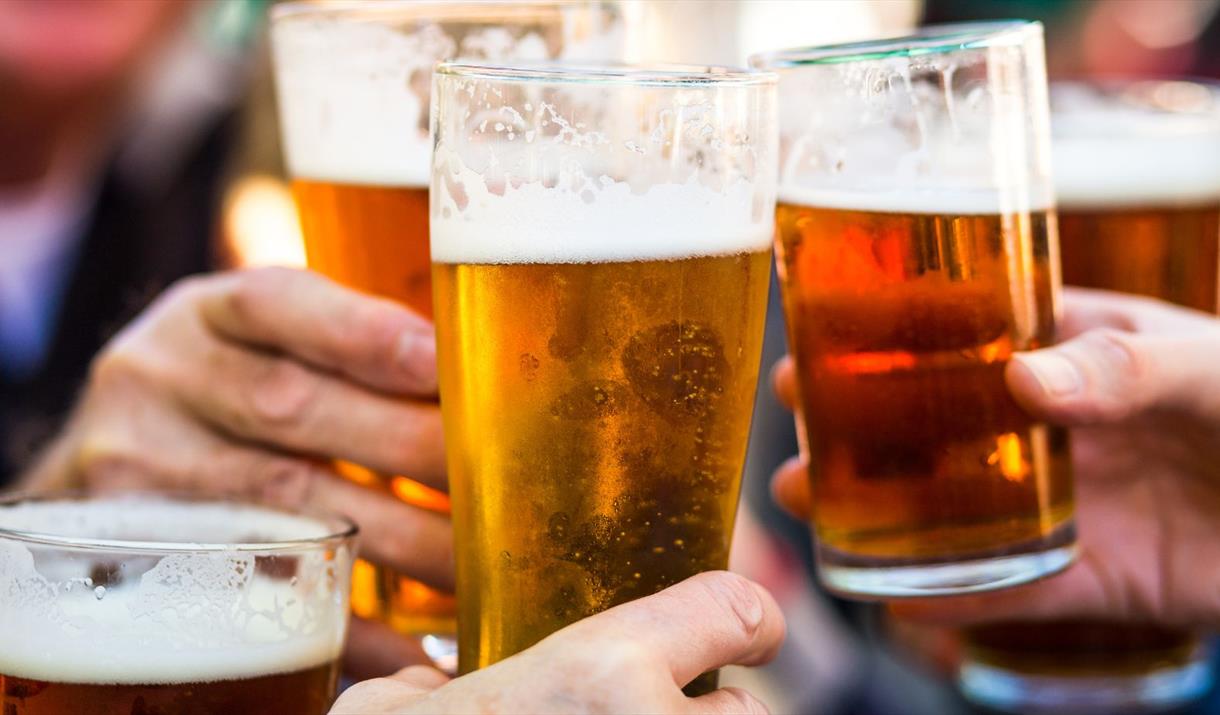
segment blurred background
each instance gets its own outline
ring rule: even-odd
[[[14,474],[61,425],[93,356],[108,336],[176,278],[209,269],[258,265],[304,265],[304,252],[292,198],[284,177],[266,38],[268,0],[0,0],[0,415],[0,475]],[[628,42],[635,61],[740,64],[756,51],[899,34],[920,24],[996,18],[1035,18],[1046,25],[1050,78],[1198,76],[1220,79],[1220,0],[626,0],[622,7],[642,28]],[[814,586],[807,527],[779,513],[770,500],[767,483],[774,467],[797,451],[792,421],[771,396],[767,376],[771,364],[785,352],[780,306],[773,290],[761,383],[746,477],[746,504],[734,553],[734,567],[767,584],[789,615],[789,641],[778,661],[762,671],[730,673],[725,680],[748,684],[778,713],[969,713],[947,682],[957,656],[955,641],[945,634],[895,630],[877,608],[832,599]],[[1220,713],[1214,697],[1197,711]]]

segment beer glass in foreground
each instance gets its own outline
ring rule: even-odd
[[[623,52],[625,25],[615,3],[378,2],[334,4],[286,3],[273,10],[272,36],[284,149],[299,212],[310,268],[348,286],[400,301],[427,318],[433,314],[428,245],[428,190],[431,150],[428,121],[432,68],[436,61],[455,57],[535,59],[583,57],[616,58]],[[455,604],[453,598],[422,583],[358,562],[352,604],[357,615],[385,620],[401,632],[424,636],[424,646],[441,666],[452,666]],[[447,513],[447,496],[404,476],[380,475],[356,465],[341,463],[338,470],[354,481],[390,492],[415,506]]]
[[[20,499],[0,502],[0,630],[5,635],[0,654],[0,710],[9,715],[123,715],[149,713],[322,715],[335,697],[339,658],[347,626],[349,578],[355,527],[345,519],[293,515],[271,509],[228,502],[191,501],[146,495]]]
[[[1148,81],[1102,85],[1064,83],[1052,87],[1052,124],[1064,281],[1069,284],[1147,295],[1209,312],[1218,312],[1220,294],[1220,87],[1184,81]],[[1206,651],[1195,632],[1148,623],[1119,623],[1080,619],[1041,623],[995,623],[967,631],[967,655],[960,674],[962,689],[973,700],[998,708],[1022,712],[1113,713],[1175,707],[1204,695],[1213,681]]]
[[[1074,557],[1073,500],[1066,432],[1029,419],[1006,390],[1003,370],[1014,352],[1046,346],[1054,335],[1058,283],[1055,222],[1050,189],[1048,118],[1041,27],[1038,23],[1006,22],[933,27],[911,37],[756,56],[754,63],[781,74],[781,172],[777,215],[779,267],[800,398],[798,407],[813,490],[813,515],[820,575],[826,586],[845,595],[875,597],[947,594],[1001,588],[1065,569]]]
[[[435,74],[432,232],[438,359],[455,532],[459,605],[459,671],[466,672],[509,657],[573,621],[657,591],[701,571],[726,567],[758,373],[768,284],[775,178],[774,75],[714,68],[515,68],[442,63]],[[695,693],[716,687],[714,673],[691,684]]]

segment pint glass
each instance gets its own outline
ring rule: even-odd
[[[434,62],[456,56],[497,59],[618,58],[624,49],[624,21],[615,4],[606,2],[458,3],[393,1],[332,4],[285,3],[274,10],[272,34],[283,144],[301,222],[309,267],[345,285],[400,301],[425,317],[433,316],[428,245],[428,187],[430,171],[429,98]],[[356,614],[385,620],[402,633],[424,636],[423,646],[444,668],[452,665],[455,605],[453,598],[416,581],[359,562],[352,600]],[[448,496],[403,476],[380,475],[353,464],[337,465],[347,478],[390,493],[420,508],[448,512]]]
[[[1055,573],[1070,564],[1074,554],[1073,497],[1066,432],[1030,419],[1013,401],[1004,382],[1005,367],[1014,352],[1042,347],[1053,340],[1059,279],[1055,221],[1050,186],[1048,114],[1041,27],[1038,23],[1006,22],[933,27],[905,38],[774,53],[754,58],[754,64],[780,73],[781,108],[778,261],[792,354],[796,364],[803,454],[809,466],[820,578],[830,589],[852,597],[889,597],[961,593],[1006,587]]]
[[[442,406],[456,539],[460,672],[486,666],[527,648],[557,629],[612,606],[658,591],[701,571],[726,568],[758,373],[769,277],[776,169],[774,75],[716,68],[590,68],[440,64],[435,75],[431,243]],[[716,687],[714,673],[692,684],[693,693]]]
[[[267,508],[228,502],[191,501],[144,495],[8,500],[0,504],[0,627],[5,639],[0,652],[0,710],[9,715],[131,715],[147,713],[323,715],[334,698],[348,615],[348,591],[355,527],[346,519],[295,515]]]
[[[1146,81],[1097,85],[1062,83],[1052,87],[1052,121],[1056,191],[1058,198],[1064,281],[1069,284],[1146,295],[1209,312],[1217,312],[1220,294],[1220,88],[1186,81]],[[1080,619],[1043,623],[995,623],[967,631],[967,657],[959,674],[964,693],[973,700],[1005,710],[1089,713],[1113,713],[1175,707],[1205,694],[1213,678],[1197,633],[1148,623],[1117,623]]]

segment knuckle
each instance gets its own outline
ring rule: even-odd
[[[353,294],[347,304],[344,319],[333,321],[334,339],[343,345],[393,346],[404,328],[403,310],[372,297]]]
[[[1073,356],[1079,368],[1084,374],[1086,383],[1096,399],[1087,407],[1091,418],[1102,420],[1121,419],[1140,407],[1135,400],[1143,391],[1139,387],[1143,385],[1150,371],[1150,366],[1134,334],[1111,328],[1101,328],[1082,335],[1080,350]]]
[[[132,340],[121,336],[105,348],[93,361],[90,367],[90,384],[97,388],[104,389],[119,388],[129,385],[142,371],[142,352],[132,345]]]
[[[273,358],[260,370],[253,375],[249,392],[249,412],[255,424],[251,427],[292,428],[297,428],[307,423],[313,407],[322,389],[322,377],[304,366],[286,358]]]
[[[252,487],[250,491],[261,500],[291,508],[297,508],[308,505],[314,490],[315,481],[319,478],[319,471],[304,461],[289,459],[282,459],[253,467],[245,480]]]
[[[399,412],[400,417],[391,421],[386,427],[386,437],[389,441],[384,443],[391,453],[396,465],[401,465],[407,471],[416,471],[434,467],[438,463],[443,466],[444,442],[443,430],[439,412],[422,413],[414,409],[404,412]]]
[[[75,461],[76,472],[85,486],[103,486],[110,484],[122,483],[146,472],[147,466],[139,451],[126,448],[125,441],[108,432],[93,432],[83,437],[77,450]]]
[[[721,690],[731,698],[726,704],[726,711],[742,715],[770,715],[769,708],[757,698],[743,689],[735,687],[726,687]]]
[[[598,645],[596,652],[584,652],[583,656],[592,662],[586,664],[594,672],[599,671],[611,677],[623,677],[629,673],[637,672],[643,665],[649,663],[653,656],[639,643],[632,639],[625,639],[619,636]]]
[[[1147,372],[1148,365],[1138,344],[1136,336],[1132,333],[1110,328],[1100,328],[1085,335],[1085,341],[1102,367],[1129,379],[1137,379]]]
[[[176,306],[194,304],[214,278],[199,276],[189,276],[176,281],[163,291],[154,303],[151,310],[156,311],[170,310]]]
[[[228,298],[229,306],[234,315],[243,320],[252,320],[264,312],[265,306],[278,297],[283,295],[292,281],[297,279],[297,271],[281,267],[262,267],[243,271],[237,274]]]
[[[735,628],[747,641],[752,641],[761,628],[764,609],[764,605],[758,592],[750,581],[739,575],[724,571],[702,574],[697,577],[698,582],[708,598],[713,602],[723,618]]]

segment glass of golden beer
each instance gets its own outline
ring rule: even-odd
[[[754,65],[779,72],[782,101],[777,250],[791,352],[796,364],[803,454],[810,469],[819,574],[828,588],[851,597],[893,597],[963,593],[1011,586],[1061,571],[1074,559],[1072,484],[1066,432],[1032,420],[1018,408],[1005,386],[1004,369],[1013,353],[1044,346],[1053,340],[1059,279],[1049,163],[1050,146],[1042,32],[1038,23],[1000,22],[931,27],[911,37],[771,53],[753,58]]]
[[[0,630],[5,635],[0,654],[0,711],[14,715],[53,715],[165,713],[321,715],[328,711],[336,691],[339,655],[345,638],[355,526],[339,517],[296,515],[261,506],[150,495],[114,494],[0,501]]]
[[[618,604],[658,591],[701,571],[726,568],[759,368],[769,276],[776,167],[774,74],[722,68],[503,66],[443,63],[435,71],[431,241],[441,395],[456,539],[460,672],[472,671],[517,653],[566,625]],[[715,688],[714,672],[691,684],[691,693]]]
[[[1176,80],[1096,84],[1058,83],[1051,88],[1055,180],[1065,284],[1145,295],[1211,313],[1220,307],[1220,86]],[[1038,623],[1003,622],[977,627],[967,631],[967,656],[959,674],[963,692],[972,699],[995,708],[1021,712],[1040,711],[1103,714],[1173,708],[1204,696],[1213,681],[1206,650],[1195,632],[1151,623],[1126,623],[1073,619]]]
[[[624,50],[626,21],[615,2],[406,2],[380,1],[335,4],[285,3],[273,9],[272,38],[283,145],[299,213],[309,268],[346,285],[399,301],[425,317],[432,317],[431,267],[429,258],[428,187],[430,171],[429,102],[432,67],[438,60],[462,57],[481,59],[620,58]],[[453,668],[456,603],[451,596],[412,579],[358,561],[352,603],[356,615],[385,621],[401,632],[422,637],[425,649],[443,668]],[[341,463],[337,469],[347,477],[372,488],[385,490],[418,507],[448,513],[448,496],[403,475],[381,475],[354,464]]]

